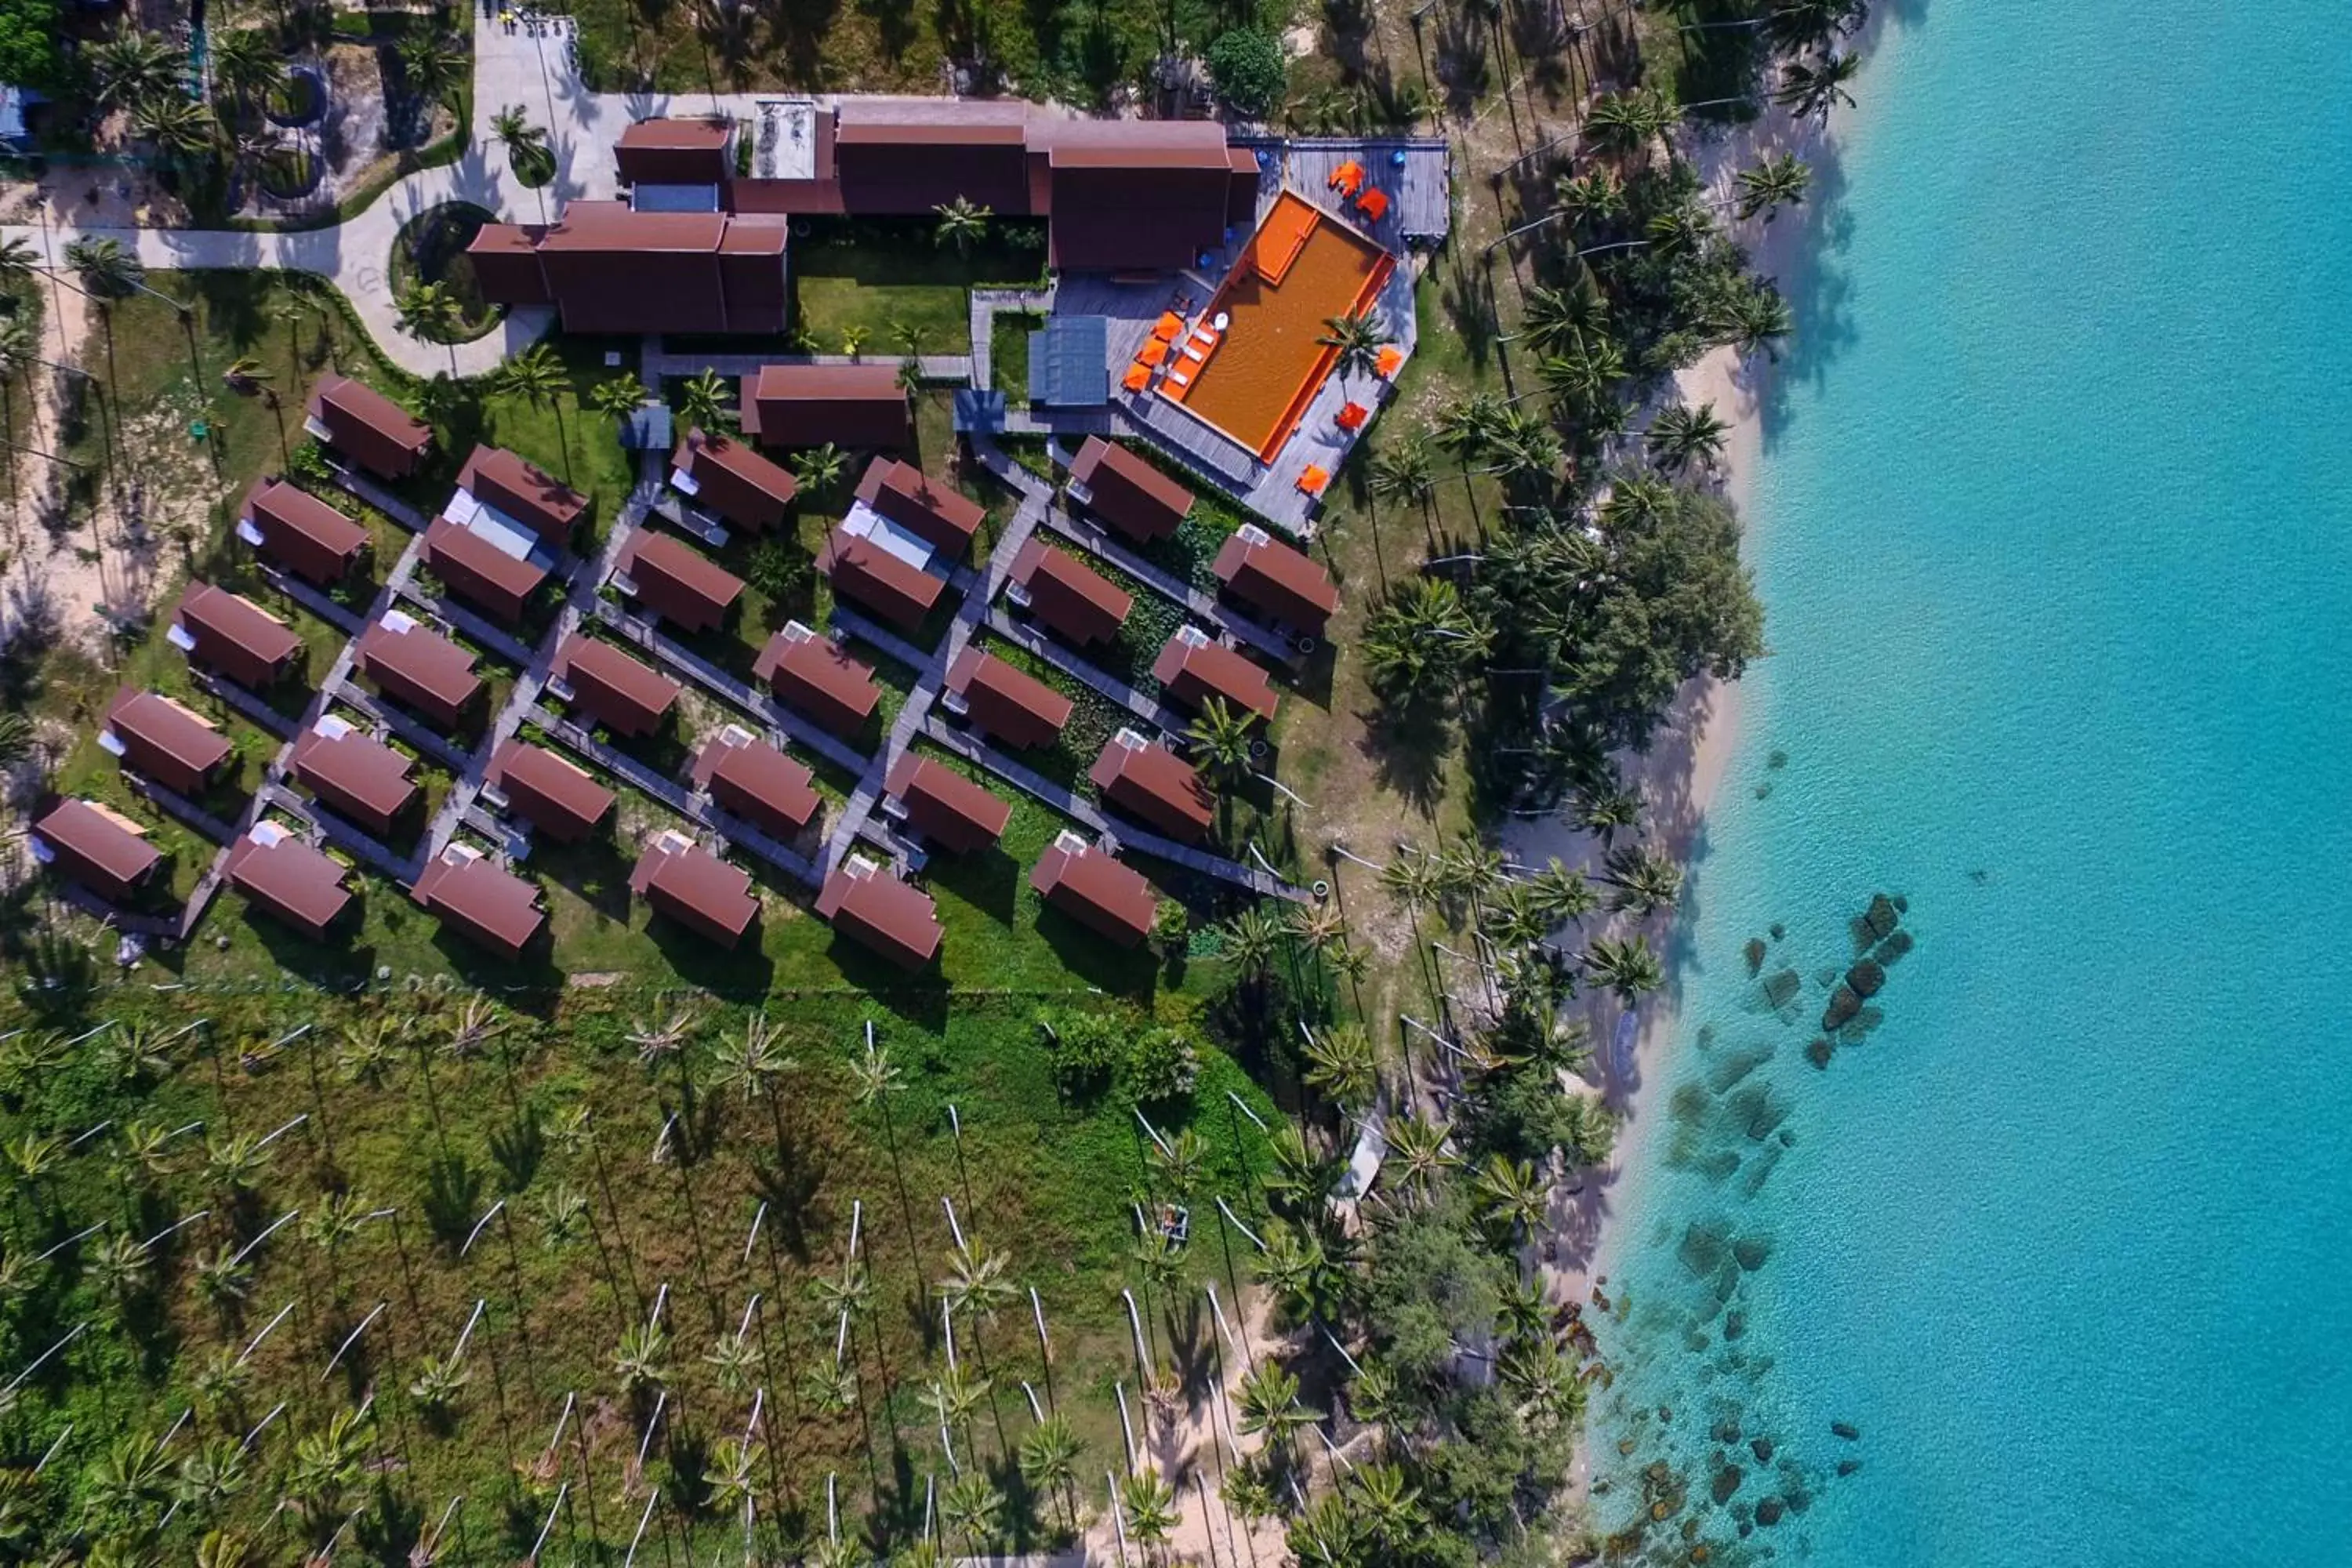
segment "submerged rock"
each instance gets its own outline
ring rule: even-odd
[[[1771,1047],[1766,1046],[1735,1052],[1723,1056],[1711,1065],[1706,1076],[1709,1087],[1718,1095],[1735,1087],[1757,1068],[1771,1060],[1775,1053]]]
[[[1909,952],[1915,945],[1915,939],[1909,931],[1898,930],[1880,942],[1872,951],[1870,957],[1881,965],[1892,964]]]
[[[1883,939],[1895,930],[1900,922],[1901,913],[1895,901],[1883,892],[1874,896],[1864,918],[1873,932],[1874,939]]]
[[[1835,1034],[1863,1008],[1863,1000],[1851,987],[1841,982],[1833,991],[1822,1016],[1821,1026],[1824,1032]]]
[[[1747,1324],[1744,1311],[1733,1310],[1726,1314],[1723,1329],[1724,1338],[1728,1342],[1738,1341],[1744,1335]]]
[[[1818,1068],[1825,1069],[1833,1057],[1834,1047],[1831,1040],[1824,1037],[1815,1038],[1806,1048],[1805,1053],[1808,1059]]]
[[[1754,1272],[1761,1268],[1769,1257],[1770,1244],[1767,1237],[1742,1237],[1733,1242],[1733,1253],[1742,1269],[1748,1272]]]
[[[1741,1430],[1737,1417],[1727,1415],[1716,1423],[1710,1432],[1715,1441],[1727,1445],[1735,1444],[1739,1441]]]
[[[1883,966],[1866,958],[1853,965],[1847,972],[1844,980],[1845,984],[1861,997],[1866,999],[1875,994],[1885,984],[1885,973]]]
[[[1766,1527],[1776,1526],[1782,1517],[1785,1504],[1779,1498],[1768,1497],[1758,1503],[1756,1510],[1756,1521],[1759,1525]]]
[[[1695,1279],[1713,1276],[1722,1265],[1727,1242],[1727,1231],[1719,1225],[1693,1222],[1686,1227],[1678,1249],[1678,1256],[1684,1267]]]
[[[1796,1001],[1801,990],[1801,977],[1794,968],[1783,968],[1764,980],[1764,1001],[1774,1012],[1785,1008]]]
[[[1775,1450],[1775,1445],[1768,1436],[1757,1436],[1749,1445],[1751,1451],[1759,1463],[1770,1464]]]
[[[1711,1484],[1710,1492],[1716,1505],[1719,1507],[1728,1502],[1737,1492],[1744,1479],[1744,1472],[1737,1465],[1727,1465],[1717,1472]]]
[[[1768,952],[1767,943],[1760,938],[1750,938],[1744,946],[1744,953],[1748,972],[1752,978],[1760,973],[1762,963]]]
[[[1831,1430],[1835,1436],[1849,1441],[1858,1441],[1862,1436],[1857,1426],[1844,1420],[1835,1420],[1831,1423]]]
[[[1842,1478],[1850,1477],[1860,1471],[1863,1462],[1858,1459],[1846,1459],[1837,1462],[1836,1474]]]
[[[1786,928],[1784,924],[1780,922],[1775,922],[1767,929],[1771,941],[1776,942],[1784,939],[1786,934]]]

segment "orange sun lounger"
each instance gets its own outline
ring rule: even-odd
[[[1328,485],[1329,479],[1328,473],[1321,467],[1309,464],[1302,470],[1297,480],[1297,489],[1310,496],[1321,494]]]
[[[1350,431],[1360,430],[1370,417],[1370,410],[1363,405],[1349,400],[1337,414],[1336,422],[1341,428]]]
[[[1384,345],[1379,351],[1376,361],[1376,372],[1383,379],[1392,378],[1405,360],[1404,352],[1393,345]]]
[[[1367,220],[1377,221],[1385,216],[1391,201],[1385,193],[1376,188],[1363,190],[1354,202],[1357,209]]]

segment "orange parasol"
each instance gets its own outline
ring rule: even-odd
[[[1370,220],[1377,221],[1385,216],[1391,201],[1385,193],[1377,188],[1365,189],[1357,198],[1355,204],[1361,216]]]
[[[1329,474],[1321,467],[1310,464],[1302,470],[1297,480],[1297,488],[1308,495],[1319,495],[1328,484]]]
[[[1355,432],[1362,427],[1370,416],[1370,410],[1363,405],[1351,400],[1346,403],[1336,417],[1336,421],[1341,428]]]
[[[1164,343],[1181,334],[1184,329],[1183,318],[1171,311],[1162,313],[1155,325],[1152,334],[1153,338]]]
[[[1150,369],[1140,362],[1130,365],[1122,379],[1122,384],[1129,391],[1139,393],[1147,388],[1150,380]]]
[[[1146,367],[1156,367],[1165,360],[1169,352],[1169,344],[1165,342],[1155,339],[1146,342],[1136,357],[1136,363]]]
[[[1379,351],[1376,360],[1377,374],[1383,379],[1391,378],[1405,361],[1404,352],[1393,345],[1384,345]]]

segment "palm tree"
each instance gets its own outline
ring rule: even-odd
[[[715,1474],[711,1477],[705,1505],[724,1515],[740,1510],[743,1520],[747,1562],[751,1560],[752,1518],[758,1487],[756,1473],[767,1452],[763,1443],[740,1436],[729,1436],[719,1444]]]
[[[1667,472],[1678,474],[1694,462],[1703,468],[1711,468],[1720,454],[1730,426],[1716,415],[1711,402],[1695,407],[1677,402],[1658,413],[1643,437],[1658,466]]]
[[[1370,489],[1377,499],[1392,501],[1422,501],[1435,488],[1426,435],[1417,430],[1395,441],[1382,445],[1374,456],[1370,471]]]
[[[1646,846],[1633,846],[1610,854],[1605,879],[1615,890],[1612,907],[1622,911],[1629,910],[1644,919],[1660,910],[1672,907],[1680,894],[1684,875],[1682,866],[1673,858]]]
[[[119,1307],[145,1284],[152,1260],[147,1245],[132,1236],[110,1235],[93,1250],[86,1266],[89,1279]]]
[[[1125,1514],[1128,1531],[1150,1557],[1160,1554],[1154,1550],[1162,1547],[1179,1521],[1174,1492],[1156,1471],[1145,1470],[1123,1479],[1119,1490],[1119,1501]]]
[[[1787,302],[1769,283],[1759,283],[1736,294],[1725,307],[1718,320],[1711,323],[1717,342],[1736,346],[1746,355],[1760,350],[1777,363],[1779,342],[1794,330],[1793,315]]]
[[[1256,715],[1246,708],[1237,711],[1218,696],[1209,696],[1185,731],[1185,739],[1213,778],[1230,788],[1250,773],[1251,726]]]
[[[1409,703],[1433,700],[1454,689],[1459,679],[1485,655],[1490,633],[1471,616],[1454,584],[1447,579],[1423,576],[1403,584],[1381,601],[1368,620],[1361,645],[1367,673],[1374,687],[1392,700]]]
[[[1560,354],[1546,356],[1538,363],[1538,375],[1549,392],[1567,401],[1580,414],[1598,408],[1612,401],[1612,389],[1628,375],[1628,366],[1622,348],[1613,338],[1602,336],[1575,340]]]
[[[1303,1075],[1307,1083],[1348,1113],[1357,1113],[1371,1103],[1379,1089],[1379,1063],[1370,1041],[1361,1026],[1349,1023],[1331,1026],[1311,1038],[1306,1048],[1307,1066]]]
[[[1591,169],[1582,174],[1558,180],[1554,194],[1557,205],[1567,214],[1571,223],[1580,226],[1599,225],[1622,216],[1628,207],[1624,184],[1614,173],[1604,169]]]
[[[1207,1167],[1209,1152],[1206,1142],[1195,1128],[1184,1127],[1164,1142],[1152,1142],[1147,1151],[1148,1161],[1157,1180],[1180,1198],[1190,1198],[1199,1188]]]
[[[217,1136],[208,1133],[205,1143],[205,1178],[211,1191],[232,1198],[251,1193],[258,1187],[261,1174],[268,1163],[269,1153],[253,1134],[238,1132]]]
[[[1022,1438],[1018,1451],[1018,1468],[1024,1481],[1037,1492],[1059,1491],[1064,1500],[1066,1526],[1075,1532],[1076,1526],[1073,1491],[1082,1447],[1067,1418],[1055,1412],[1033,1426]]]
[[[1248,1436],[1265,1435],[1271,1444],[1288,1445],[1294,1431],[1318,1424],[1323,1415],[1305,1405],[1299,1396],[1300,1380],[1270,1358],[1247,1370],[1237,1387],[1234,1402],[1239,1430]]]
[[[1017,1298],[1019,1291],[1004,1275],[1006,1260],[1003,1255],[990,1250],[984,1242],[970,1239],[950,1252],[946,1271],[936,1289],[952,1314],[968,1313],[985,1322],[1001,1308]]]
[[[1459,1158],[1446,1147],[1453,1129],[1447,1121],[1425,1121],[1414,1115],[1391,1119],[1384,1130],[1390,1156],[1396,1163],[1398,1184],[1403,1191],[1424,1197],[1433,1193],[1443,1172],[1459,1165]]]
[[[763,1358],[761,1348],[742,1333],[726,1332],[717,1336],[712,1348],[700,1358],[711,1367],[714,1379],[725,1392],[738,1396],[751,1389]]]
[[[999,1535],[1005,1499],[982,1471],[975,1468],[962,1474],[940,1495],[940,1521],[950,1537],[961,1537],[971,1555],[983,1556]]]
[[[446,1356],[429,1356],[424,1360],[407,1390],[421,1410],[435,1419],[446,1415],[470,1380],[470,1373],[455,1352]]]
[[[1866,14],[1866,0],[1777,0],[1764,20],[1764,36],[1776,47],[1786,52],[1825,47],[1836,37],[1850,32],[1861,24]]]
[[[216,88],[227,94],[235,110],[248,111],[266,103],[268,94],[276,89],[286,76],[283,58],[268,33],[259,27],[231,30],[214,37],[210,44],[211,74]]]
[[[144,1513],[168,1501],[172,1472],[160,1442],[144,1433],[119,1436],[100,1458],[86,1479],[92,1501],[99,1514],[126,1524],[145,1526]]]
[[[185,78],[184,56],[158,35],[146,34],[129,23],[89,50],[89,56],[97,87],[95,100],[101,110],[129,109],[149,98],[179,89]]]
[[[833,443],[829,442],[795,452],[790,460],[790,466],[798,482],[804,488],[820,492],[829,490],[840,482],[847,465],[847,455]]]
[[[425,341],[439,341],[448,345],[451,378],[457,376],[455,340],[466,322],[464,307],[445,283],[436,281],[413,283],[396,300],[397,320],[403,331]]]
[[[785,1162],[787,1142],[777,1090],[782,1079],[798,1068],[798,1062],[782,1049],[784,1032],[782,1024],[772,1024],[761,1011],[748,1018],[741,1035],[722,1045],[709,1074],[710,1086],[722,1092],[734,1089],[747,1101],[756,1093],[766,1100],[771,1114],[772,1127],[779,1163]]]
[[[1224,923],[1223,955],[1244,980],[1258,981],[1269,973],[1283,949],[1286,934],[1282,922],[1262,906],[1253,906]]]
[[[588,402],[597,412],[617,422],[624,422],[631,418],[647,402],[644,387],[637,378],[623,375],[599,382],[589,389]]]
[[[103,237],[77,239],[65,247],[64,257],[67,268],[78,275],[88,292],[102,300],[119,300],[143,287],[144,264],[118,239]]]
[[[1784,153],[1769,156],[1758,164],[1738,174],[1735,212],[1743,222],[1761,215],[1769,225],[1779,207],[1801,205],[1810,185],[1810,168],[1793,153]]]
[[[538,199],[543,223],[548,220],[544,185],[553,174],[553,163],[546,130],[530,125],[520,104],[503,108],[492,120],[493,133],[507,153],[510,168],[519,181],[532,187]]]
[[[1519,332],[1539,354],[1557,354],[1576,343],[1607,333],[1608,301],[1591,269],[1580,267],[1576,282],[1563,289],[1537,285],[1527,291]]]
[[[261,1550],[247,1534],[234,1530],[215,1529],[206,1532],[198,1542],[194,1557],[195,1568],[259,1568],[263,1561]]]
[[[1531,1162],[1514,1162],[1499,1152],[1491,1154],[1476,1174],[1476,1188],[1482,1205],[1491,1218],[1501,1221],[1514,1236],[1530,1234],[1541,1223],[1548,1202],[1548,1190],[1537,1175]]]
[[[202,1520],[215,1516],[244,1489],[247,1480],[247,1451],[242,1443],[227,1436],[207,1437],[195,1451],[181,1462],[174,1489],[175,1499]]]
[[[388,1081],[401,1054],[411,1023],[405,1016],[383,1013],[365,1022],[347,1022],[341,1028],[342,1045],[337,1055],[338,1068],[346,1081],[373,1088]]]
[[[1547,928],[1579,920],[1597,907],[1598,900],[1581,871],[1566,866],[1554,857],[1544,869],[1528,878],[1527,884],[1547,919]]]
[[[1618,1126],[1617,1119],[1595,1096],[1572,1093],[1562,1100],[1560,1120],[1557,1125],[1564,1153],[1570,1166],[1582,1167],[1597,1166],[1608,1159],[1613,1147]]]
[[[974,203],[965,196],[958,195],[950,202],[935,205],[933,210],[939,220],[935,236],[936,243],[943,247],[952,247],[960,257],[968,257],[972,246],[986,235],[988,222],[992,215],[990,206]]]
[[[571,462],[568,437],[564,431],[561,403],[562,394],[571,387],[570,375],[553,349],[543,342],[537,342],[501,363],[490,379],[494,392],[522,397],[535,408],[545,405],[552,411],[558,428],[558,440],[562,451],[568,479]]]
[[[467,51],[446,33],[413,32],[403,43],[399,52],[407,84],[421,103],[442,103],[455,110],[458,106],[460,89],[471,72]]]
[[[1800,118],[1811,118],[1825,121],[1837,106],[1853,107],[1854,100],[1846,87],[1858,74],[1861,63],[1859,56],[1852,52],[1841,54],[1833,51],[1824,54],[1818,62],[1802,60],[1790,64],[1785,70],[1782,86],[1774,94],[1776,100],[1788,107]]]
[[[1419,1489],[1409,1485],[1402,1469],[1393,1464],[1376,1464],[1360,1468],[1349,1474],[1352,1500],[1363,1526],[1390,1554],[1408,1555],[1426,1527]]]
[[[675,1061],[690,1108],[692,1079],[686,1058],[701,1022],[690,1004],[677,1004],[661,1013],[637,1019],[625,1037],[638,1051],[640,1065],[652,1071],[663,1061]]]
[[[1629,1007],[1642,995],[1659,988],[1664,983],[1661,962],[1645,939],[1638,934],[1623,939],[1595,937],[1581,960],[1588,973]]]
[[[625,1393],[634,1395],[643,1391],[666,1385],[669,1377],[667,1332],[656,1323],[631,1324],[623,1334],[614,1358],[614,1367]]]
[[[1369,310],[1361,314],[1327,318],[1326,331],[1316,339],[1319,345],[1335,351],[1334,372],[1342,382],[1352,375],[1375,374],[1380,353],[1391,340]]]
[[[863,348],[871,336],[872,328],[863,324],[853,324],[844,329],[842,342],[842,353],[854,360],[861,359]]]
[[[732,415],[730,400],[731,385],[712,368],[707,368],[682,384],[679,395],[679,416],[687,426],[711,434],[719,433]]]

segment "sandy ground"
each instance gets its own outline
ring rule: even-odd
[[[9,576],[43,586],[68,637],[97,652],[104,637],[90,607],[108,599],[109,591],[143,574],[121,548],[110,506],[102,500],[97,535],[107,542],[99,545],[89,525],[59,530],[47,526],[59,486],[57,468],[26,458],[18,471],[24,505],[10,535]],[[58,364],[79,365],[91,331],[83,300],[68,291],[59,309],[57,296],[44,300],[41,358]],[[37,368],[32,445],[47,453],[59,450],[65,373]]]

